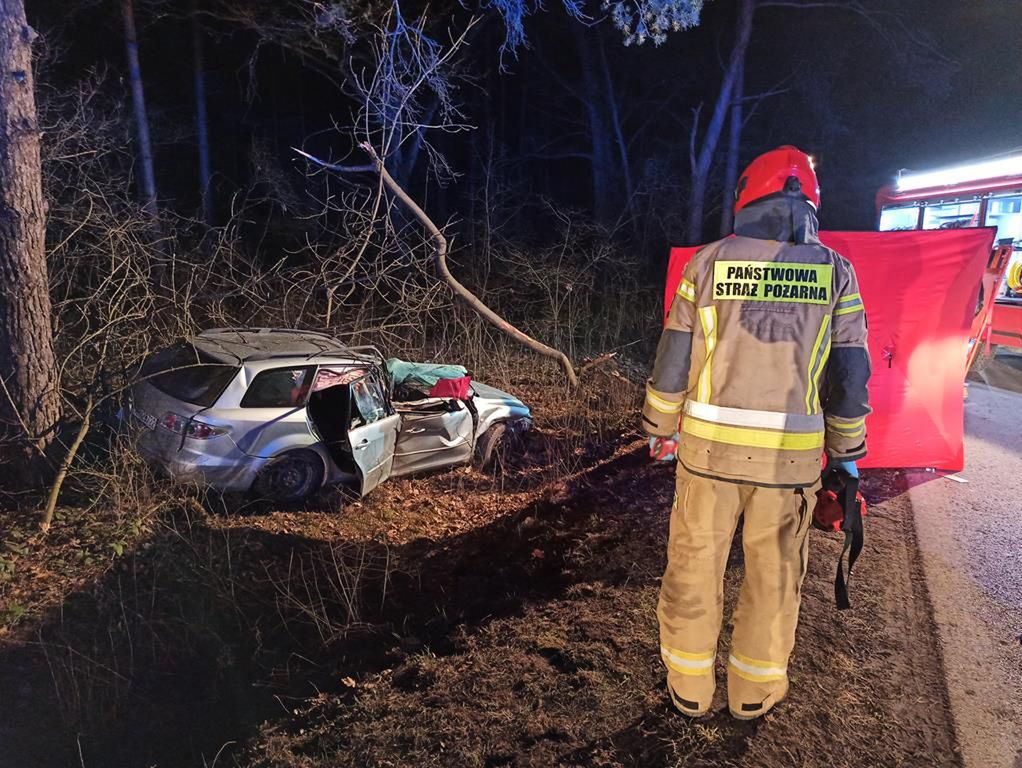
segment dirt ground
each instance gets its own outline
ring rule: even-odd
[[[655,604],[663,566],[673,481],[671,467],[650,463],[643,443],[625,422],[597,424],[579,440],[579,423],[559,418],[538,422],[524,461],[494,475],[467,468],[388,483],[361,503],[328,496],[311,509],[286,511],[197,509],[169,518],[91,584],[81,586],[0,654],[0,765],[22,768],[134,766],[453,766],[952,766],[960,764],[937,641],[907,505],[896,502],[906,489],[903,474],[874,474],[863,481],[871,506],[866,547],[852,584],[852,612],[834,610],[832,579],[841,541],[814,531],[789,700],[760,722],[740,723],[726,715],[722,697],[713,717],[693,724],[668,709],[657,651]],[[740,548],[734,549],[727,573],[728,615],[742,571]],[[635,412],[595,401],[594,410]]]
[[[385,670],[365,676],[341,674],[340,691],[325,692],[295,708],[292,716],[264,724],[259,739],[238,761],[251,766],[777,766],[943,766],[959,764],[959,757],[948,712],[939,652],[909,521],[901,507],[883,501],[901,492],[897,474],[869,477],[867,491],[877,504],[870,519],[868,549],[853,584],[854,611],[838,614],[832,605],[832,577],[840,542],[815,532],[789,701],[760,723],[738,723],[721,710],[709,720],[692,723],[666,708],[662,673],[656,653],[655,602],[662,568],[672,480],[669,468],[649,464],[641,444],[631,443],[582,477],[558,499],[514,512],[462,537],[422,543],[414,567],[424,591],[413,596],[403,626],[408,644]],[[729,605],[733,601],[742,564],[736,549],[729,570]]]

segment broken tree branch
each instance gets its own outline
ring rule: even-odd
[[[428,215],[388,172],[384,163],[375,150],[367,141],[359,145],[372,159],[372,166],[348,166],[329,163],[297,148],[293,148],[297,153],[321,167],[341,173],[358,173],[370,171],[377,173],[391,193],[404,205],[427,230],[434,244],[435,265],[440,275],[453,291],[477,313],[491,324],[534,352],[558,362],[571,386],[577,387],[578,379],[572,363],[564,353],[533,338],[510,323],[495,312],[452,275],[447,263],[448,240]]]
[[[50,530],[61,489],[73,462],[90,429],[94,402],[94,394],[90,391],[85,409],[83,418],[75,437],[61,463],[56,477],[51,487],[39,526],[44,534]]]
[[[618,352],[611,352],[599,356],[583,364],[578,371],[579,375],[583,375],[589,371],[612,361],[617,357]]]

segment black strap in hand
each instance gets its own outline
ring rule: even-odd
[[[847,587],[851,577],[853,567],[863,549],[864,541],[864,530],[861,507],[858,497],[859,478],[848,476],[838,496],[844,512],[842,529],[845,533],[845,540],[843,550],[838,562],[835,580],[835,597],[838,611],[851,608]],[[844,566],[846,554],[848,559],[847,574]]]

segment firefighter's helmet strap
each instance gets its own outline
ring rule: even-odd
[[[858,478],[848,477],[838,497],[844,511],[844,520],[841,528],[845,533],[845,540],[843,549],[837,565],[835,580],[835,598],[838,611],[851,608],[848,596],[848,586],[854,565],[863,549],[864,541],[864,530],[861,505],[858,494]],[[847,573],[845,567],[845,559],[847,555]]]

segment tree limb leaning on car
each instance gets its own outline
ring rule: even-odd
[[[357,173],[374,172],[378,174],[386,186],[413,214],[428,231],[434,243],[435,260],[438,272],[447,284],[484,319],[516,340],[539,354],[558,361],[571,387],[578,387],[578,379],[573,366],[566,354],[535,339],[514,326],[491,309],[480,299],[453,276],[449,269],[446,259],[448,248],[447,239],[433,221],[389,173],[380,157],[369,143],[365,142],[359,146],[372,157],[372,164],[360,166],[346,166],[329,163],[297,148],[291,148],[310,161],[324,168],[341,173]]]

